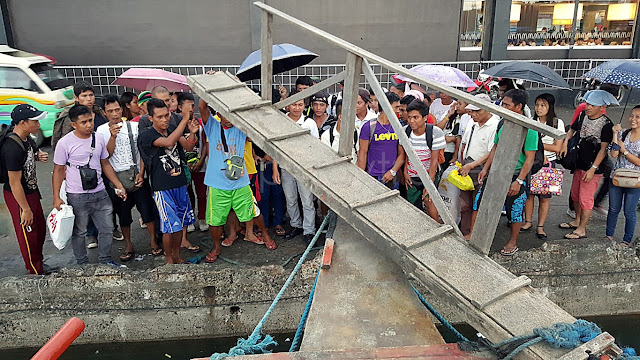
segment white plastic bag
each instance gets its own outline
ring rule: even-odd
[[[63,180],[60,190],[59,195],[61,199],[65,204],[67,203],[66,186],[66,180]]]
[[[74,225],[75,217],[72,206],[63,204],[60,211],[54,208],[47,217],[47,225],[52,240],[55,246],[60,250],[64,249],[72,235]]]
[[[452,217],[454,219],[458,222],[460,221],[460,189],[452,184],[447,178],[449,174],[452,170],[457,169],[456,165],[451,165],[442,173],[441,180],[438,186],[438,191],[446,206],[447,206]]]

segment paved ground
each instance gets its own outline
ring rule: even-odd
[[[246,265],[256,265],[282,263],[291,257],[303,251],[305,246],[300,238],[289,241],[285,241],[273,235],[279,247],[274,251],[268,251],[265,247],[238,240],[231,248],[225,248],[222,256]],[[0,199],[0,266],[0,277],[15,276],[26,274],[8,212],[3,199]],[[566,214],[568,193],[570,185],[570,174],[566,173],[565,178],[563,195],[552,199],[546,230],[550,240],[561,239],[567,231],[557,228],[558,223],[571,220]],[[164,264],[164,257],[151,257],[147,231],[135,223],[131,225],[136,253],[145,255],[143,261],[131,261],[126,264],[131,268],[138,270],[148,269]],[[75,262],[71,248],[67,247],[63,250],[57,250],[48,238],[44,250],[46,264],[54,267],[73,266]],[[38,178],[43,197],[42,204],[46,212],[50,211],[52,202],[51,183],[52,162],[45,164],[38,163]],[[600,239],[604,237],[606,216],[594,212],[588,231],[589,238]],[[497,252],[507,241],[510,231],[506,225],[506,218],[502,217],[496,236],[492,250]],[[524,250],[542,245],[543,241],[538,239],[533,231],[521,235],[518,246]],[[205,251],[213,245],[208,234],[197,231],[188,235],[193,244],[200,245]],[[558,116],[563,119],[569,120],[574,109],[566,108],[556,108]],[[114,241],[113,256],[116,260],[124,249],[124,241]],[[619,121],[621,110],[613,108],[609,110],[609,115],[615,122]],[[623,221],[622,215],[618,222],[617,240],[621,240]],[[88,250],[91,262],[97,262],[97,249]],[[208,266],[237,266],[224,261]],[[187,258],[194,255],[183,250],[182,257]],[[536,209],[533,220],[535,227],[537,219]],[[138,219],[137,212],[133,218]],[[604,206],[608,205],[605,198]],[[45,148],[49,153],[51,148]]]

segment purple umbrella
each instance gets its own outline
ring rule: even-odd
[[[478,86],[463,72],[456,68],[440,65],[420,65],[410,69],[410,71],[434,81],[453,87],[475,88]],[[394,75],[393,77],[396,81],[403,82],[407,81],[412,83],[416,81],[401,75]]]

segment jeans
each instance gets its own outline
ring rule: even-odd
[[[264,170],[259,173],[259,186],[261,198],[259,202],[260,211],[263,216],[265,225],[268,228],[277,226],[282,224],[284,220],[285,208],[285,199],[282,186],[273,182],[273,171],[271,162],[266,162],[264,166]],[[273,208],[273,215],[271,215],[271,208]]]
[[[315,233],[315,209],[313,201],[314,197],[310,190],[300,183],[289,173],[283,169],[281,171],[281,178],[282,186],[286,201],[287,212],[291,220],[290,223],[292,227],[303,228],[303,234],[306,235]],[[303,219],[301,219],[300,212],[298,206],[298,194],[300,195],[303,211]]]
[[[636,222],[636,214],[638,202],[640,199],[640,188],[623,188],[610,184],[609,189],[609,207],[607,219],[606,232],[606,236],[613,236],[616,228],[618,216],[624,204],[625,228],[623,241],[627,243],[631,243],[633,239]]]
[[[98,231],[98,251],[100,263],[105,263],[111,261],[111,255],[113,228],[113,222],[112,218],[113,210],[112,203],[105,189],[95,193],[79,193],[81,194],[67,193],[68,204],[72,206],[75,217],[74,226],[71,241],[74,254],[78,264],[84,264],[88,263],[88,259],[85,241],[89,219],[92,219]]]

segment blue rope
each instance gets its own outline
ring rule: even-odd
[[[441,323],[452,333],[461,341],[468,342],[469,340],[450,324],[432,305],[428,303],[415,287],[411,284],[414,291],[422,303]]]
[[[312,288],[303,314],[290,347],[289,352],[293,352],[298,351],[300,347],[300,343],[306,326],[306,322],[310,311],[314,296],[315,290],[320,272],[320,268],[319,268]]]
[[[215,353],[210,356],[210,360],[218,360],[235,356],[266,353],[270,353],[269,347],[277,346],[277,342],[269,334],[262,338],[262,329],[266,321],[284,293],[301,267],[303,263],[318,239],[322,231],[328,222],[329,217],[327,216],[316,233],[286,281],[274,299],[266,312],[249,337],[246,340],[239,338],[236,346],[230,349],[228,353]]]

